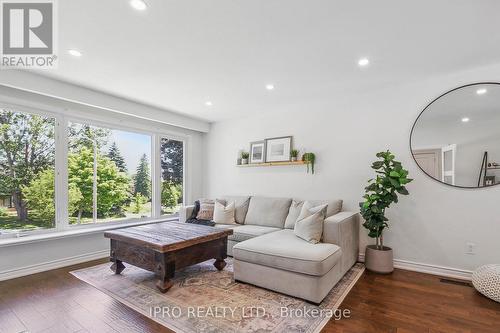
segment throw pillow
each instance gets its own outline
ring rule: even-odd
[[[244,224],[249,205],[250,201],[250,197],[248,196],[227,196],[217,200],[226,204],[233,201],[235,202],[235,218],[236,222],[240,224]]]
[[[311,243],[315,244],[320,242],[322,235],[323,231],[323,227],[327,206],[323,206],[322,209],[308,216],[298,220],[295,224],[294,230],[294,234],[299,237]]]
[[[328,208],[328,204],[314,205],[314,203],[310,201],[305,201],[303,205],[302,206],[301,211],[297,219],[297,221],[314,214],[315,213],[322,210],[324,208],[326,208],[325,213],[325,215]]]
[[[302,201],[293,200],[289,209],[289,212],[287,217],[285,221],[285,225],[284,228],[287,229],[293,229],[298,218],[301,212],[304,202]]]
[[[194,203],[194,208],[191,215],[188,219],[188,220],[192,219],[196,219],[197,216],[200,210],[200,201],[198,200],[197,199]]]
[[[196,217],[196,219],[205,220],[212,220],[213,218],[214,212],[214,208],[215,204],[213,200],[204,199],[200,199],[200,209]]]
[[[217,200],[215,203],[215,207],[213,217],[214,222],[217,224],[236,224],[235,217],[235,203],[234,201],[225,206],[219,201]]]

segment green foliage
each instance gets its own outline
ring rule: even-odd
[[[55,203],[54,199],[55,195],[55,187],[54,170],[48,168],[47,170],[40,172],[34,180],[27,186],[22,186],[22,192],[32,219],[49,222],[53,222],[55,218]],[[76,185],[70,182],[68,195],[69,195],[68,211],[71,216],[77,210],[77,203],[82,199],[82,195]]]
[[[22,186],[27,186],[41,171],[54,166],[55,140],[54,133],[55,124],[54,119],[31,114],[16,112],[3,108],[0,111],[0,193],[12,195],[14,205],[20,220],[25,221],[28,217],[28,213],[27,208],[22,196]]]
[[[108,129],[96,127],[89,125],[85,124],[71,123],[68,129],[69,133],[68,135],[69,139],[69,149],[74,152],[79,150],[83,147],[93,150],[94,144],[99,150],[106,145],[109,139],[110,133],[111,131]]]
[[[100,216],[107,216],[113,208],[122,206],[129,197],[129,184],[130,180],[127,175],[119,171],[115,163],[108,158],[97,153],[97,214]],[[80,216],[84,213],[92,214],[93,208],[93,191],[94,155],[92,150],[86,147],[82,147],[78,153],[70,153],[68,157],[68,180],[69,184],[74,184],[75,188],[81,192],[81,199],[77,201],[75,205],[77,208]]]
[[[408,177],[408,171],[403,168],[400,162],[396,161],[394,156],[390,151],[376,153],[376,157],[380,160],[373,162],[371,167],[375,170],[376,178],[368,181],[369,185],[365,187],[364,201],[360,203],[360,211],[365,221],[363,225],[369,232],[369,237],[376,238],[376,243],[381,249],[383,246],[383,231],[388,225],[388,220],[385,214],[385,210],[393,203],[398,203],[398,194],[404,195],[408,195],[409,193],[405,186],[413,180]]]
[[[182,185],[180,184],[175,184],[171,182],[165,181],[162,185],[161,200],[162,206],[166,207],[167,208],[175,208],[179,202],[180,197],[181,199],[182,193]]]
[[[305,163],[306,162],[307,168],[307,172],[308,174],[310,169],[311,169],[311,173],[314,174],[315,156],[315,154],[313,153],[304,153],[302,157],[302,159]]]
[[[168,139],[166,138],[162,138],[160,148],[160,156],[162,175],[162,180],[171,182],[175,184],[182,184],[183,180],[183,147],[184,145],[182,141]]]
[[[32,180],[28,186],[22,186],[22,192],[28,208],[35,219],[51,221],[55,221],[55,207],[54,198],[55,194],[54,172],[52,169],[48,169],[38,174],[37,178]]]
[[[133,213],[139,214],[141,212],[142,208],[143,205],[147,202],[147,198],[140,194],[141,193],[136,193],[133,199]]]
[[[150,168],[148,159],[146,155],[147,154],[143,154],[140,160],[135,177],[134,182],[134,195],[139,193],[145,197],[149,200],[151,197],[151,185]]]
[[[115,141],[111,146],[107,155],[108,158],[115,163],[120,172],[124,172],[125,173],[127,172],[127,168],[125,160],[120,151]]]
[[[248,159],[250,155],[248,152],[242,152],[241,154],[241,158],[244,159]]]
[[[299,151],[296,149],[292,149],[290,153],[290,156],[293,157],[297,158],[299,154]]]
[[[8,213],[7,208],[3,207],[0,207],[0,217],[7,217],[8,215]]]

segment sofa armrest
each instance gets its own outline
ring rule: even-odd
[[[179,222],[186,222],[186,220],[190,217],[195,207],[194,205],[189,205],[187,206],[181,206],[179,210]]]
[[[341,212],[325,219],[324,223],[323,238],[323,242],[334,244],[340,247],[342,252],[341,262],[342,274],[344,274],[355,264],[358,259],[359,247],[359,214],[352,212]]]

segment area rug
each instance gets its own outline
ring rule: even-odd
[[[104,264],[71,272],[77,278],[93,286],[129,307],[176,332],[301,332],[306,333],[319,332],[332,317],[339,319],[343,316],[338,307],[364,271],[363,264],[356,264],[331,291],[319,306],[311,304],[306,301],[247,284],[234,281],[232,260],[228,257],[226,269],[218,272],[213,265],[213,260],[196,265],[177,272],[174,281],[174,286],[164,295],[155,288],[155,279],[152,273],[130,265],[119,275],[114,275],[110,268],[110,264]]]

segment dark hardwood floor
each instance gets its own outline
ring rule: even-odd
[[[351,318],[338,321],[330,320],[323,332],[396,332],[400,333],[421,332],[500,332],[500,305],[480,295],[472,288],[466,286],[441,282],[439,277],[407,271],[397,270],[391,275],[379,275],[367,272],[359,280],[342,305],[342,309],[351,309]],[[92,287],[70,275],[68,271],[104,262],[100,260],[11,280],[0,282],[0,332],[99,332],[171,332],[150,319],[139,314]]]

